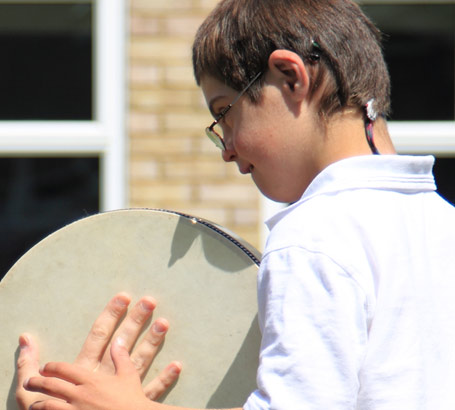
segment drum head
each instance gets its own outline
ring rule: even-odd
[[[15,410],[15,363],[18,353],[18,336],[25,330],[39,339],[42,365],[48,361],[72,361],[76,358],[93,322],[111,297],[120,291],[127,291],[134,301],[145,295],[151,295],[159,302],[153,317],[167,317],[171,326],[163,347],[151,368],[145,382],[149,381],[172,360],[182,360],[184,368],[177,385],[161,400],[166,404],[202,408],[241,407],[250,393],[254,390],[260,340],[260,334],[257,322],[256,278],[260,255],[253,248],[219,227],[197,218],[161,210],[124,210],[104,213],[78,221],[54,233],[35,246],[14,265],[0,284],[0,328],[3,334],[0,349],[0,407]]]

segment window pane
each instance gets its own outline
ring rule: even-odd
[[[361,6],[385,35],[384,42],[385,57],[388,64],[392,80],[392,111],[391,120],[455,120],[455,4],[442,4],[370,5]]]
[[[95,157],[90,158],[0,158],[0,224],[2,231],[0,238],[0,279],[4,275],[19,257],[40,240],[49,234],[71,222],[99,211],[99,159]]]
[[[92,120],[92,4],[60,4],[10,4],[0,3],[0,48],[2,52],[2,63],[0,67],[0,120]]]
[[[440,195],[450,202],[455,205],[455,158],[444,158],[436,158],[434,169],[435,178]]]

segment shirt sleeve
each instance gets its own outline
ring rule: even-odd
[[[358,283],[340,266],[327,255],[297,247],[292,247],[269,253],[263,258],[258,285],[259,319],[263,334],[257,378],[258,388],[249,398],[244,407],[245,410],[335,409],[340,410],[356,408],[359,385],[358,375],[366,349],[368,320],[366,297]]]

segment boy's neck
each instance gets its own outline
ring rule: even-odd
[[[340,160],[355,156],[366,155],[373,155],[372,151],[368,144],[366,137],[363,113],[361,111],[348,109],[340,113],[334,114],[328,121],[327,125],[321,128],[323,141],[320,159],[321,161],[319,166],[320,170],[333,163]],[[375,122],[373,128],[374,142],[380,154],[397,154],[387,129],[387,123],[383,118],[379,117]]]

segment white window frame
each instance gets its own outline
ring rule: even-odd
[[[437,156],[455,157],[455,121],[389,121],[388,124],[389,133],[398,153],[407,154],[429,154]],[[455,4],[455,0],[399,0],[391,2],[390,0],[363,0],[358,2],[362,4],[379,4],[381,3],[394,5],[405,4]],[[262,220],[266,220],[281,209],[287,205],[271,201],[263,197],[261,203],[261,212]],[[264,246],[268,231],[264,224],[261,231],[261,244]]]
[[[401,122],[395,121],[388,124],[390,133],[396,149],[398,153],[421,154],[431,154],[439,156],[455,156],[455,121],[448,121],[438,122],[430,121],[426,122],[415,121]]]
[[[127,202],[126,187],[126,130],[125,126],[126,104],[125,58],[126,36],[126,0],[92,0],[93,8],[94,45],[93,49],[94,97],[94,120],[88,121],[0,121],[0,156],[68,156],[95,155],[100,157],[100,211],[124,208]],[[59,0],[58,3],[87,3],[90,1]],[[34,0],[33,3],[57,3],[57,1],[45,1]]]

